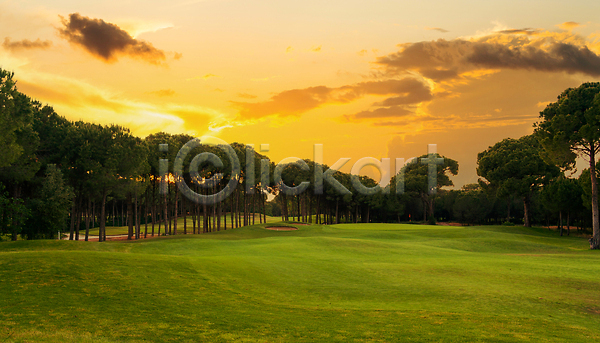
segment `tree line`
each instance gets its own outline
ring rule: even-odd
[[[541,113],[534,134],[515,139],[504,139],[477,155],[478,184],[467,185],[459,190],[448,190],[452,183],[450,176],[458,173],[458,161],[437,154],[421,156],[402,167],[386,187],[375,193],[341,192],[328,181],[316,192],[315,169],[329,170],[328,166],[307,160],[278,167],[265,156],[240,143],[230,144],[240,163],[240,171],[232,175],[233,168],[223,149],[218,146],[201,145],[186,156],[182,175],[162,174],[159,160],[168,161],[168,170],[173,172],[173,164],[181,147],[195,137],[183,134],[154,133],[142,139],[131,134],[130,129],[117,125],[103,125],[68,120],[60,116],[49,105],[43,105],[18,91],[13,73],[0,69],[0,185],[0,234],[15,239],[55,238],[59,232],[68,232],[69,240],[89,239],[90,228],[98,228],[100,242],[106,240],[106,226],[127,226],[130,240],[143,236],[204,233],[266,222],[268,216],[281,216],[281,220],[323,224],[350,222],[418,222],[455,221],[467,224],[522,224],[526,226],[556,224],[569,234],[571,226],[593,228],[591,248],[599,248],[596,154],[600,139],[600,83],[588,83],[566,90]],[[184,182],[199,194],[214,194],[224,189],[231,179],[237,186],[229,197],[214,204],[202,204],[191,201],[180,192],[175,182]],[[331,176],[342,186],[351,190],[355,178],[365,187],[374,187],[378,184],[372,178],[334,171]],[[189,173],[189,167],[198,154],[218,156],[222,163],[218,166],[206,159],[198,165],[199,173]],[[572,174],[577,156],[587,157],[590,166],[576,179],[566,176]],[[430,166],[419,161],[429,158],[444,158],[434,169],[437,179],[433,189],[428,182]],[[308,181],[309,185],[303,193],[284,192],[285,187],[294,187]],[[281,176],[281,184],[273,180],[277,171]],[[168,149],[161,151],[160,144],[167,144]],[[179,227],[178,218],[183,218],[183,227]]]

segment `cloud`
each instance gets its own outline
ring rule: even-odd
[[[362,56],[366,55],[368,52],[366,49],[364,49],[362,50],[358,52],[357,51],[357,55]]]
[[[165,90],[160,90],[149,92],[151,94],[161,97],[167,97],[175,95],[176,93],[174,90],[170,89],[163,89]]]
[[[579,44],[575,38],[570,42],[559,41],[554,37],[546,35],[538,39],[517,38],[514,31],[509,38],[500,37],[507,33],[487,36],[472,40],[465,39],[428,41],[400,45],[401,51],[377,58],[376,63],[383,66],[387,75],[395,75],[415,71],[428,78],[437,81],[460,78],[461,74],[475,70],[494,69],[534,70],[551,72],[581,73],[591,76],[600,76],[600,56],[593,52],[585,45]]]
[[[306,112],[330,105],[361,104],[371,99],[370,105],[338,117],[340,123],[366,123],[371,126],[401,128],[406,132],[442,132],[464,128],[488,128],[532,124],[539,113],[538,102],[550,100],[546,94],[559,94],[562,89],[576,85],[572,82],[582,78],[581,74],[589,76],[600,76],[600,56],[595,53],[587,39],[571,32],[554,32],[528,28],[513,29],[504,27],[498,27],[492,31],[469,38],[429,41],[401,44],[397,52],[376,58],[369,81],[334,87],[323,85],[298,89],[283,90],[264,101],[252,102],[232,101],[233,106],[238,109],[237,121],[261,119],[267,117],[299,117]],[[371,100],[374,96],[381,99]]]
[[[308,111],[327,104],[343,104],[351,102],[368,95],[388,96],[388,98],[372,105],[379,107],[392,107],[398,114],[401,110],[401,106],[415,105],[432,99],[432,95],[428,86],[416,79],[408,77],[408,78],[377,81],[369,81],[335,88],[320,86],[283,91],[273,96],[267,101],[254,103],[242,102],[232,102],[233,105],[239,109],[238,119],[242,120],[255,119],[273,115],[277,115],[281,117],[292,116],[298,116]],[[346,116],[346,120],[361,118],[366,118],[370,116],[366,113]],[[377,114],[380,115],[387,110],[378,110]]]
[[[13,51],[17,50],[32,49],[46,49],[52,46],[52,42],[48,40],[42,41],[39,37],[36,41],[31,41],[27,39],[16,41],[11,41],[10,37],[6,37],[2,45],[5,49]]]
[[[496,44],[478,44],[474,46],[471,54],[465,58],[467,61],[475,65],[490,68],[525,69],[555,72],[561,72],[574,73],[578,72],[592,76],[600,76],[600,57],[586,47],[578,47],[570,44],[555,42],[546,50],[530,46],[519,48],[512,48]]]
[[[560,24],[556,26],[564,30],[569,31],[580,26],[580,24],[576,22],[570,21]]]
[[[128,33],[114,24],[108,23],[101,19],[94,19],[82,16],[78,13],[71,13],[67,19],[61,17],[63,26],[59,31],[60,35],[72,44],[82,47],[87,51],[96,57],[106,62],[115,62],[119,56],[127,56],[137,58],[153,64],[161,64],[165,62],[166,58],[165,52],[156,48],[151,44],[141,40],[135,39]]]
[[[320,52],[322,47],[320,44],[319,46],[313,47],[310,49],[310,51],[315,52]]]
[[[345,115],[344,118],[349,121],[354,121],[364,119],[394,118],[402,117],[415,113],[410,110],[400,106],[392,106],[390,107],[384,107],[373,110],[368,110],[359,112],[355,114],[349,115]]]
[[[530,28],[525,28],[523,29],[508,29],[497,31],[495,32],[502,34],[516,34],[533,35],[537,33],[538,31],[534,29]]]
[[[254,99],[258,97],[255,95],[250,94],[246,93],[238,93],[237,96],[241,98],[250,99]]]
[[[286,53],[290,53],[294,50],[293,47],[289,46],[288,46],[285,51]]]
[[[447,30],[442,28],[436,27],[431,28],[429,27],[424,28],[427,30],[433,30],[438,31],[444,33],[450,32]]]

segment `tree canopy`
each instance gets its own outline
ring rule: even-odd
[[[575,157],[580,156],[584,157],[589,161],[590,170],[593,236],[590,240],[590,248],[595,249],[600,249],[600,215],[598,207],[598,189],[595,169],[596,165],[596,155],[600,147],[600,82],[584,83],[580,87],[567,89],[559,95],[557,101],[548,105],[540,114],[541,121],[535,124],[535,133],[539,138],[545,150],[544,157],[565,169],[573,169],[575,165]]]
[[[499,197],[516,196],[520,197],[524,200],[525,226],[531,226],[529,207],[532,194],[541,187],[559,174],[559,169],[553,165],[544,161],[540,154],[541,147],[535,136],[530,135],[517,139],[507,138],[477,155],[477,174],[482,177],[481,182],[484,187],[495,191]]]

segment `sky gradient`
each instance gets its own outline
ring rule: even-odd
[[[269,157],[276,162],[286,157],[312,158],[313,144],[324,144],[324,163],[332,164],[341,157],[353,158],[344,170],[361,157],[410,158],[427,153],[427,144],[438,144],[438,153],[460,161],[459,175],[453,178],[457,186],[478,181],[475,170],[477,153],[507,137],[517,138],[531,132],[541,110],[565,89],[600,79],[600,3],[596,1],[508,1],[492,3],[477,1],[428,1],[418,2],[382,1],[233,1],[221,0],[189,1],[120,1],[84,4],[79,1],[0,1],[0,67],[15,72],[19,91],[50,105],[67,119],[128,126],[140,138],[157,131],[217,136],[229,142],[270,145]]]

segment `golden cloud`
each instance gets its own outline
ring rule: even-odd
[[[562,29],[565,30],[569,31],[580,26],[580,24],[572,21],[568,21],[558,25],[557,26]]]
[[[412,105],[431,100],[432,96],[431,92],[427,85],[413,78],[404,78],[379,81],[370,81],[334,88],[320,86],[284,91],[273,96],[267,101],[254,103],[242,102],[231,102],[240,110],[237,120],[252,120],[274,115],[282,117],[291,116],[298,116],[308,111],[327,104],[342,104],[351,102],[368,95],[391,96],[381,102],[377,102],[373,106],[394,107],[397,112],[402,105]],[[356,118],[353,114],[345,117],[349,120]],[[358,117],[368,117],[367,113],[363,113]],[[381,110],[377,113],[381,114],[386,110]]]

